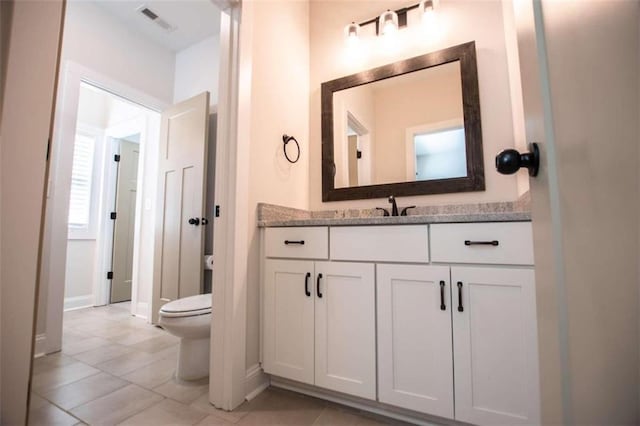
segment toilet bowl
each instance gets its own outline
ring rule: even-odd
[[[209,361],[211,318],[211,293],[187,297],[175,300],[162,306],[159,312],[159,325],[171,334],[180,338],[176,375],[177,379],[190,381],[204,378],[209,375]]]

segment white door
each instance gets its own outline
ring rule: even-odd
[[[168,109],[162,115],[159,150],[160,154],[158,169],[159,180],[157,202],[153,293],[152,310],[152,322],[156,323],[159,308],[165,303],[175,299],[200,294],[202,286],[204,237],[204,184],[206,172],[209,98],[209,93],[205,92]]]
[[[314,263],[310,261],[284,260],[265,260],[264,284],[263,367],[265,372],[309,384],[314,384],[314,281]]]
[[[453,331],[455,378],[455,420],[481,425],[510,424],[539,424],[538,365],[535,290],[534,271],[529,269],[465,267],[451,267]]]
[[[450,267],[442,266],[378,264],[377,270],[378,375],[378,401],[413,410],[453,419],[453,367],[450,286]]]
[[[133,261],[133,250],[136,204],[137,182],[139,154],[139,144],[123,140],[119,140],[119,156],[116,191],[116,204],[115,208],[116,216],[114,231],[112,258],[112,273],[110,303],[114,303],[131,300]]]
[[[576,1],[530,0],[514,2],[527,142],[540,142],[541,160],[539,176],[530,179],[539,326],[542,413],[542,424],[638,424],[638,401],[639,375],[629,373],[638,369],[638,263],[638,119],[640,115],[638,97],[638,55],[640,48],[638,34],[638,1]],[[615,291],[607,291],[610,282]]]
[[[316,262],[315,303],[315,384],[321,387],[373,400],[376,396],[375,345],[375,276],[373,264],[357,263]]]

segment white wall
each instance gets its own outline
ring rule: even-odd
[[[173,99],[173,93],[175,66],[175,54],[171,50],[159,46],[125,26],[94,3],[83,1],[71,1],[67,3],[62,57],[64,61],[73,61],[107,76],[117,81],[170,104]]]
[[[204,91],[210,91],[210,105],[215,106],[218,102],[218,87],[220,52],[220,40],[219,35],[215,35],[204,40],[179,52],[176,54],[175,69],[174,104],[195,96]]]
[[[93,282],[95,277],[96,257],[96,240],[69,240],[67,246],[67,260],[65,270],[65,309],[89,306],[93,306]]]
[[[334,1],[312,1],[310,8],[310,77],[311,104],[310,109],[310,173],[309,206],[314,210],[351,207],[368,208],[381,205],[382,200],[365,200],[325,203],[321,202],[321,127],[320,84],[326,81],[411,57],[474,40],[476,41],[484,153],[486,192],[477,192],[409,197],[401,200],[401,204],[439,204],[514,200],[519,196],[515,177],[499,175],[495,172],[494,157],[499,151],[514,146],[514,135],[511,105],[511,90],[503,20],[502,4],[500,0],[480,1],[465,0],[457,1],[441,1],[438,11],[438,29],[426,34],[422,33],[420,24],[398,31],[396,45],[385,46],[384,41],[376,37],[362,38],[358,51],[348,50],[343,35],[343,27],[351,21],[363,21],[379,15],[384,9],[406,6],[406,1],[388,1],[383,4],[373,0],[358,1],[338,0]]]
[[[258,230],[256,226],[256,210],[258,202],[266,202],[300,208],[308,208],[308,176],[309,161],[312,161],[308,140],[309,130],[309,3],[302,1],[263,1],[254,3],[250,22],[243,19],[242,26],[250,26],[253,33],[251,45],[251,117],[249,125],[251,139],[250,154],[246,164],[249,169],[248,219],[249,253],[247,268],[247,335],[246,358],[247,367],[251,367],[258,363],[259,347],[259,255]],[[301,147],[300,161],[292,165],[284,158],[282,137],[284,133],[296,137]]]

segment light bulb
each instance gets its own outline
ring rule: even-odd
[[[392,34],[396,32],[398,28],[398,16],[396,12],[388,10],[381,14],[379,20],[379,30],[380,34],[384,35],[388,35]]]
[[[422,13],[422,23],[426,26],[430,26],[434,24],[435,20],[435,11],[437,0],[422,0],[419,5],[419,9]]]
[[[359,41],[360,26],[354,22],[346,26],[344,32],[347,46],[352,47],[357,45]]]

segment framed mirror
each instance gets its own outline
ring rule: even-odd
[[[323,201],[335,201],[357,199],[478,191],[485,190],[480,110],[475,43],[470,42],[431,53],[401,61],[323,83],[321,87],[322,109],[322,173]]]

